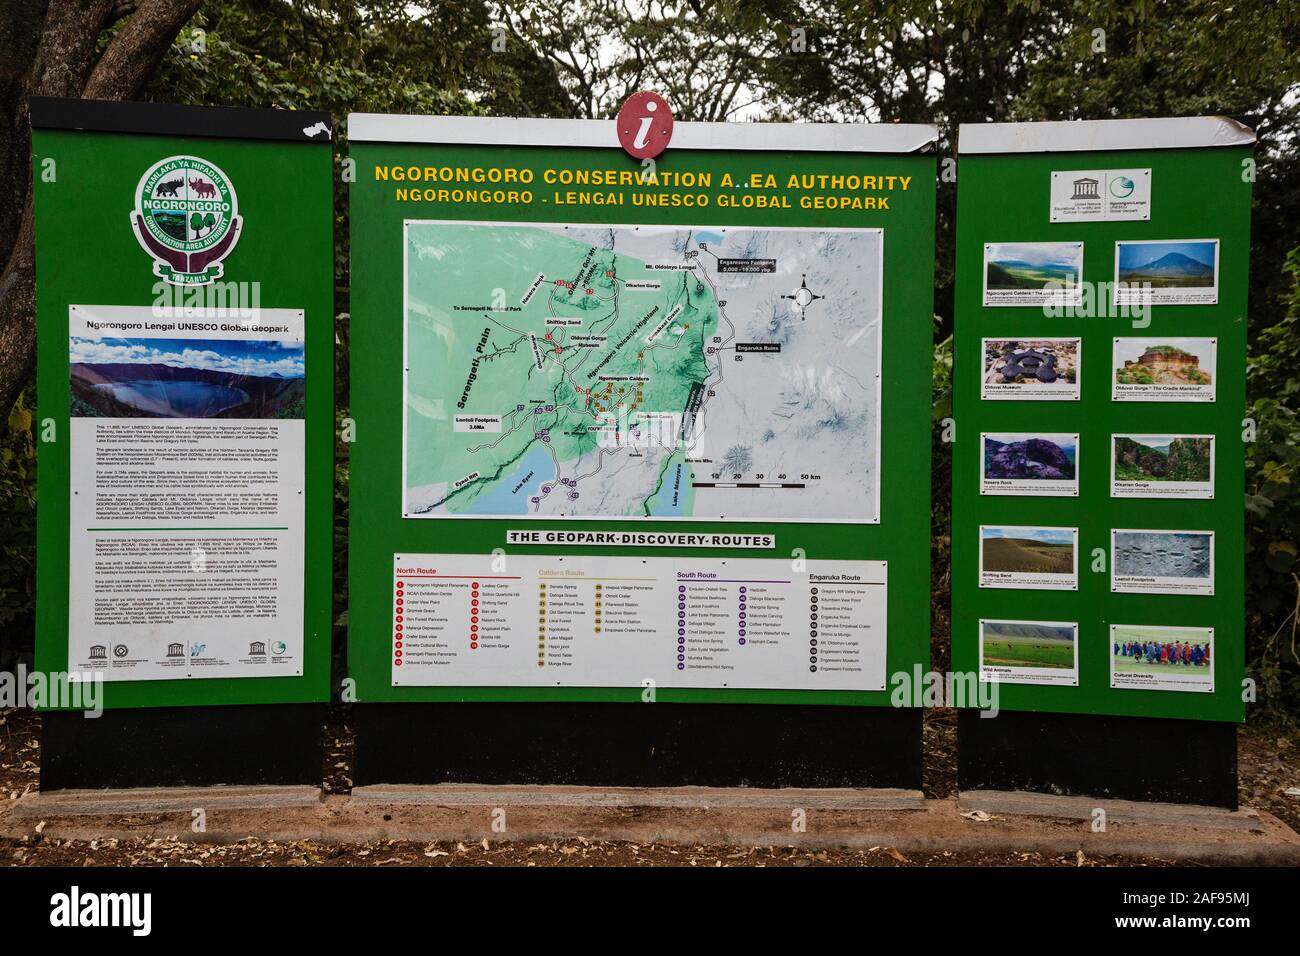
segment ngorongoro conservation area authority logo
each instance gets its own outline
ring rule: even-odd
[[[154,274],[172,284],[186,286],[209,284],[223,275],[221,261],[232,251],[238,240],[242,226],[233,184],[221,169],[199,157],[180,155],[162,160],[150,167],[136,187],[132,226],[140,245],[154,258]]]

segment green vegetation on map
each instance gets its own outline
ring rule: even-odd
[[[520,489],[499,487],[503,480],[537,491],[537,482],[570,474],[575,482],[610,465],[605,459],[629,453],[615,446],[629,428],[656,425],[657,414],[684,416],[709,374],[704,345],[719,327],[716,295],[689,265],[655,267],[627,255],[537,227],[443,223],[410,223],[407,238],[407,488],[430,488],[422,510],[470,513],[481,496]],[[679,479],[680,454],[665,461],[659,484]],[[567,483],[542,486],[545,493],[575,495]],[[581,474],[566,466],[584,459]],[[466,422],[465,417],[487,419],[487,424]],[[651,488],[642,509],[661,488]]]

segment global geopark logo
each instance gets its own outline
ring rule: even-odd
[[[1135,189],[1135,184],[1133,180],[1125,176],[1118,175],[1111,178],[1108,185],[1108,189],[1112,197],[1119,199],[1126,199],[1134,193]]]
[[[144,173],[135,191],[135,207],[131,215],[132,227],[141,246],[154,260],[153,273],[166,282],[181,286],[207,285],[223,275],[222,261],[236,246],[242,227],[234,185],[222,170],[204,159],[190,155],[177,155],[158,161]]]

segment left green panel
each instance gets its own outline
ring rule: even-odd
[[[333,324],[332,149],[328,115],[321,114],[33,100],[33,172],[37,286],[38,501],[36,667],[45,673],[83,669],[87,657],[120,670],[104,682],[103,705],[112,708],[317,702],[328,700],[332,618]],[[132,431],[126,442],[101,429],[113,421]],[[136,469],[129,460],[152,444],[159,450]],[[135,543],[151,535],[146,553],[134,558]],[[74,500],[92,494],[95,507]]]

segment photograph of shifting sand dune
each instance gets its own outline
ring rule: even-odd
[[[1077,528],[986,525],[980,527],[980,586],[987,588],[1016,588],[1070,590],[1077,589]]]

